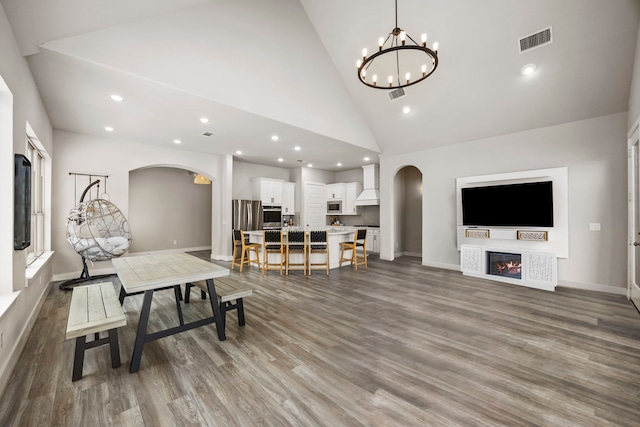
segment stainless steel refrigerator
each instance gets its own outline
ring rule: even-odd
[[[262,201],[246,200],[232,200],[232,207],[233,229],[246,231],[253,230],[261,230],[263,226]]]

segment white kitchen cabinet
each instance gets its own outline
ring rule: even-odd
[[[373,238],[373,247],[372,252],[377,253],[381,252],[380,251],[380,230],[378,229],[372,229],[374,230],[369,229],[373,232],[371,234]]]
[[[366,249],[367,253],[380,253],[380,232],[379,228],[368,228],[367,230]]]
[[[325,187],[327,198],[327,200],[343,200],[344,183],[335,183],[333,184],[327,184]]]
[[[263,206],[276,205],[282,205],[283,180],[272,179],[268,178],[255,178],[252,180],[253,186],[253,199],[262,201]]]
[[[342,215],[358,215],[357,207],[355,203],[356,199],[362,190],[361,184],[358,182],[350,182],[344,184],[343,190],[343,196]]]
[[[282,182],[282,215],[291,215],[295,213],[295,183],[287,182]]]

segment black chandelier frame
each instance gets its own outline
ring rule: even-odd
[[[395,27],[380,46],[378,51],[367,57],[362,57],[362,63],[357,69],[358,79],[364,84],[369,87],[377,89],[390,90],[411,86],[424,80],[430,76],[437,68],[439,63],[437,50],[430,49],[426,45],[426,41],[419,45],[407,32],[398,27],[397,0],[395,0]],[[421,51],[431,59],[432,67],[428,72],[423,72],[421,76],[414,81],[406,80],[404,84],[401,84],[400,75],[400,51],[413,50]],[[368,82],[366,79],[366,71],[376,58],[386,54],[392,54],[395,52],[396,58],[396,83],[390,83],[389,86],[379,85],[375,82]],[[398,38],[403,31],[407,39],[414,44],[406,44],[405,39],[398,43]],[[384,48],[384,47],[391,38],[391,46]]]

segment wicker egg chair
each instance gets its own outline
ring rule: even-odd
[[[79,204],[70,211],[66,224],[67,240],[78,254],[82,257],[83,271],[79,278],[70,280],[60,284],[60,288],[69,290],[75,285],[88,280],[106,276],[90,276],[87,265],[87,261],[93,262],[98,261],[107,261],[122,255],[129,249],[131,242],[131,234],[127,220],[120,210],[106,198],[96,198],[88,201],[84,201],[85,196],[91,187],[99,183],[98,179],[89,185],[84,191]]]

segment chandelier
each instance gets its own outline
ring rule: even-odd
[[[422,34],[420,45],[402,29],[398,25],[397,0],[395,0],[395,27],[386,38],[380,37],[378,45],[378,51],[369,56],[366,48],[362,50],[362,58],[357,61],[357,71],[359,80],[364,84],[370,87],[380,89],[394,89],[406,87],[417,83],[427,78],[434,72],[438,65],[438,42],[433,43],[432,48],[427,48],[427,33]],[[386,84],[382,83],[378,85],[378,76],[387,77]]]

